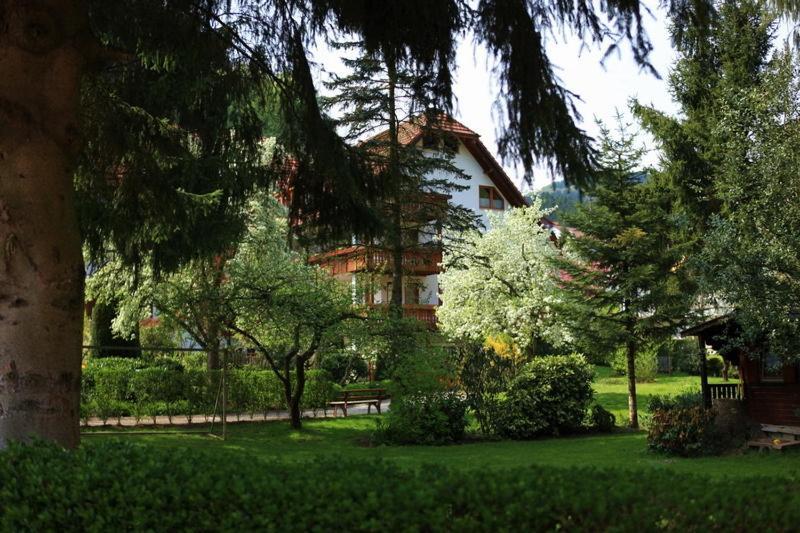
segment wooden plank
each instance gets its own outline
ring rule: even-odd
[[[792,426],[788,426],[768,424],[761,424],[761,429],[766,433],[781,433],[793,435],[800,435],[800,427]]]

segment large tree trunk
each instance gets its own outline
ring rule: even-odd
[[[71,448],[79,442],[79,402],[84,274],[80,234],[74,206],[72,183],[74,156],[78,151],[77,124],[80,79],[84,64],[81,48],[89,34],[80,2],[65,0],[42,1],[8,0],[0,3],[0,448],[12,440],[24,440],[33,436],[55,441]]]
[[[393,189],[391,211],[390,237],[392,256],[392,289],[390,303],[390,313],[395,318],[402,318],[403,314],[402,304],[403,296],[403,257],[404,253],[402,219],[402,188],[399,164],[399,139],[395,89],[397,77],[395,56],[393,52],[386,52],[385,59],[387,68],[388,82],[389,142],[389,165],[391,184]]]
[[[636,392],[636,374],[635,370],[636,350],[636,344],[630,339],[627,344],[627,369],[628,391],[629,419],[629,427],[636,429],[639,427],[638,420],[638,410]]]

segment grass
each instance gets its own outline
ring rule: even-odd
[[[617,416],[617,424],[624,424],[628,419],[628,403],[627,380],[625,376],[615,376],[609,367],[599,367],[595,367],[596,373],[594,384],[595,397],[597,402]],[[659,375],[654,382],[644,383],[637,383],[637,400],[640,416],[647,413],[649,398],[654,395],[672,395],[691,390],[700,391],[700,377],[677,373],[670,375]],[[722,378],[709,378],[710,383],[722,383]]]
[[[405,466],[416,466],[426,464],[442,464],[455,468],[517,468],[530,465],[577,466],[636,470],[647,469],[665,469],[680,473],[717,477],[729,476],[742,477],[761,475],[788,481],[800,481],[800,453],[791,450],[778,454],[760,454],[752,452],[719,457],[692,459],[668,458],[647,452],[645,433],[624,431],[609,435],[596,435],[523,441],[475,442],[450,446],[392,446],[368,447],[367,442],[371,431],[375,426],[377,416],[352,416],[347,418],[305,421],[302,431],[292,431],[285,422],[250,423],[228,426],[229,438],[225,442],[202,434],[166,432],[155,434],[137,434],[130,430],[118,430],[121,437],[152,446],[169,448],[184,447],[212,450],[221,462],[227,456],[243,454],[252,458],[254,462],[301,462],[332,455],[356,459],[383,458]],[[627,405],[625,380],[612,376],[604,369],[600,369],[595,385],[598,401],[625,419]],[[676,393],[696,385],[698,378],[691,376],[670,376],[639,387],[639,397],[642,407],[646,407],[646,398],[653,394]],[[84,437],[84,445],[89,445],[114,436],[98,435]]]
[[[292,431],[285,422],[250,423],[229,426],[229,439],[225,441],[199,434],[183,434],[135,435],[123,429],[119,433],[129,433],[125,438],[152,446],[169,448],[182,447],[210,450],[223,462],[226,456],[243,454],[252,458],[254,462],[303,462],[322,456],[337,456],[357,459],[382,458],[394,461],[403,466],[417,466],[427,464],[442,464],[453,468],[468,469],[477,467],[500,468],[517,468],[530,465],[577,466],[635,470],[648,469],[667,469],[675,472],[715,477],[764,475],[791,481],[800,480],[800,455],[792,450],[777,454],[759,454],[755,452],[728,456],[693,459],[666,458],[647,451],[644,433],[624,431],[610,435],[542,439],[534,441],[506,441],[471,443],[448,446],[391,446],[367,447],[364,442],[375,425],[376,416],[353,416],[346,418],[306,421],[302,431]],[[84,436],[84,446],[110,437],[106,435]]]

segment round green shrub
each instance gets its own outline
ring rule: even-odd
[[[573,431],[581,426],[593,397],[592,387],[593,369],[583,355],[574,354],[566,356],[545,356],[537,358],[525,365],[522,370],[512,381],[504,399],[499,406],[497,413],[499,419],[496,425],[500,435],[516,439],[527,439],[542,435],[550,435]]]
[[[385,419],[378,421],[379,426],[374,439],[376,443],[437,445],[457,442],[463,439],[468,421],[466,417],[466,402],[454,392],[440,392],[417,395],[408,395],[392,400],[391,408]]]

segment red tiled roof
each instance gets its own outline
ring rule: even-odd
[[[435,122],[428,125],[428,117],[424,114],[399,124],[398,138],[404,144],[411,144],[418,141],[422,135],[426,127],[438,131],[448,132],[458,137],[478,162],[483,170],[510,204],[514,207],[521,207],[527,205],[525,199],[504,170],[491,153],[480,140],[480,135],[452,117],[441,112],[434,118]],[[388,134],[388,130],[373,136],[368,140],[376,140]]]

